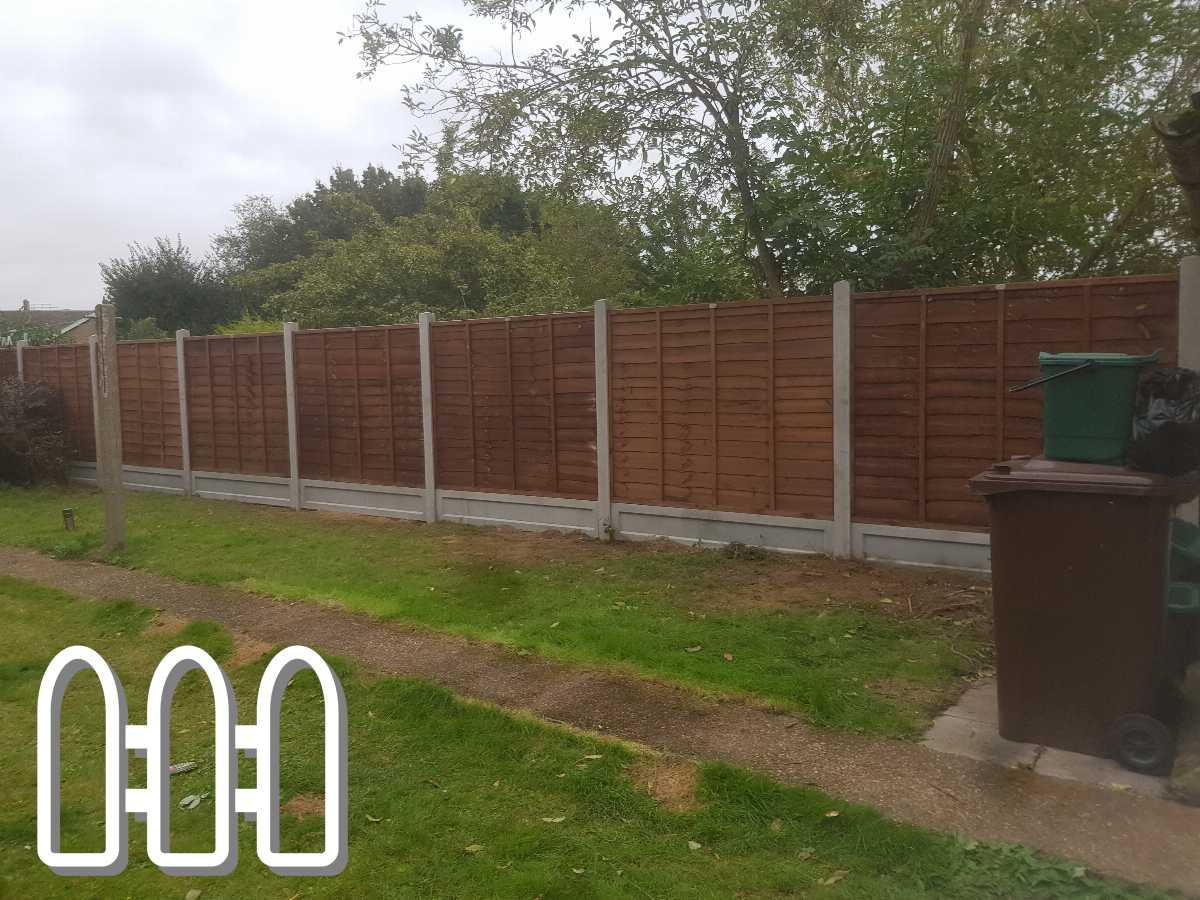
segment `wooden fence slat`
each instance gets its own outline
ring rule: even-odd
[[[1005,361],[1007,304],[1005,286],[998,284],[996,294],[996,400],[996,450],[995,457],[998,462],[1006,459],[1005,449],[1006,445],[1006,368]]]
[[[656,380],[657,392],[659,469],[658,474],[658,500],[661,505],[665,500],[665,449],[664,430],[663,365],[663,313],[662,308],[655,309],[656,317],[656,349],[655,356],[657,363],[657,373]]]
[[[712,420],[712,487],[713,505],[719,508],[720,504],[719,493],[719,477],[720,467],[719,444],[718,366],[716,330],[717,332],[716,304],[711,304],[709,310],[709,334],[711,398],[712,408],[711,416]]]
[[[774,511],[777,506],[776,465],[776,451],[777,439],[775,419],[775,359],[776,355],[775,338],[775,315],[776,303],[774,298],[767,303],[768,320],[767,337],[768,354],[767,382],[768,456],[768,511]]]
[[[362,417],[360,385],[361,372],[359,361],[359,330],[354,328],[351,332],[353,351],[353,366],[354,376],[353,381],[355,417],[354,426],[354,433],[356,444],[357,468],[355,474],[355,480],[360,481],[364,480],[364,472],[365,468],[363,442],[363,432],[364,426]]]
[[[265,398],[265,380],[263,370],[263,362],[264,358],[262,342],[262,335],[256,335],[259,413],[260,417],[260,426],[262,430],[262,447],[263,473],[270,471],[269,438],[269,432],[267,426],[267,420]]]
[[[927,294],[922,294],[920,298],[918,381],[918,522],[925,522],[927,509],[927,440],[928,424],[927,401],[928,380],[927,357],[927,339],[928,325],[927,321],[929,298]]]
[[[391,353],[393,329],[389,328],[383,332],[383,341],[385,364],[385,385],[387,400],[386,404],[389,441],[387,441],[389,460],[389,469],[393,483],[399,483],[399,474],[397,470],[397,459],[395,451],[396,438],[394,414],[395,408],[395,398],[392,374],[392,357]]]
[[[505,369],[506,373],[509,414],[509,441],[511,449],[511,473],[512,489],[516,491],[518,487],[517,464],[516,418],[513,378],[511,318],[505,318]]]
[[[240,473],[244,472],[244,468],[242,448],[241,419],[241,397],[239,373],[238,343],[239,339],[235,337],[226,338],[230,351],[232,374],[234,412],[233,416],[237,465],[236,471]]]
[[[560,491],[559,470],[558,441],[557,406],[558,406],[556,356],[555,351],[556,338],[555,333],[555,318],[551,315],[546,315],[545,322],[547,327],[550,371],[549,392],[549,420],[551,452],[552,480],[552,488],[555,495]]]
[[[473,370],[474,366],[471,337],[471,323],[469,319],[464,326],[464,337],[466,364],[467,386],[467,402],[469,417],[470,450],[471,460],[471,485],[474,487],[478,486],[478,472],[476,447],[475,402]]]

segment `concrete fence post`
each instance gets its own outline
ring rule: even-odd
[[[15,347],[17,371],[17,380],[24,382],[24,351],[28,344],[26,340],[22,339],[17,341]]]
[[[613,539],[610,434],[608,325],[607,300],[597,300],[594,305],[594,349],[596,428],[597,495],[596,516],[596,538],[603,540]]]
[[[1177,358],[1179,367],[1200,370],[1200,255],[1193,255],[1184,258],[1181,263],[1179,275]],[[1193,501],[1180,509],[1181,517],[1193,523],[1200,521],[1200,503]]]
[[[853,482],[853,312],[850,281],[839,281],[833,287],[833,406],[834,508],[831,550],[833,556],[846,557],[853,555],[852,525]]]
[[[175,332],[181,442],[181,460],[184,496],[191,496],[193,492],[193,484],[190,448],[190,430],[185,349],[185,339],[191,335],[188,329],[180,329]]]
[[[436,457],[434,418],[432,333],[433,313],[423,312],[419,317],[418,327],[422,412],[424,479],[424,505],[425,521],[431,523],[438,521],[439,513],[437,496]]]
[[[283,329],[283,341],[286,403],[287,407],[288,447],[289,457],[289,497],[292,508],[298,510],[302,506],[298,441],[298,419],[295,358],[295,336],[298,326],[296,322],[285,322]]]
[[[110,303],[96,306],[98,337],[97,349],[98,357],[98,384],[100,435],[97,458],[101,460],[99,481],[103,493],[105,528],[105,550],[110,552],[124,548],[125,530],[123,484],[121,408],[115,308]]]

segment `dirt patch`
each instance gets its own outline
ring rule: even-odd
[[[696,790],[698,779],[698,767],[692,761],[656,756],[641,758],[631,767],[630,775],[637,785],[647,790],[656,801],[669,810],[676,812],[686,812],[698,809],[700,805],[696,797]]]
[[[933,715],[953,704],[962,693],[963,682],[940,686],[916,682],[900,678],[890,678],[868,683],[864,687],[878,695],[904,704],[913,706]]]
[[[381,519],[375,516],[321,510],[320,517],[356,523],[375,529],[386,528],[405,533],[418,534],[445,548],[446,556],[455,560],[532,566],[553,562],[581,562],[622,558],[629,555],[650,552],[687,552],[687,548],[666,541],[645,543],[599,541],[581,534],[550,532],[534,532],[502,527],[483,527],[444,522],[430,524]]]
[[[986,638],[991,634],[991,590],[988,576],[980,574],[851,561],[820,556],[795,557],[771,554],[762,559],[728,558],[728,562],[704,577],[689,600],[707,608],[738,609],[850,608],[867,611],[896,622],[924,618],[943,618],[970,625],[972,631]]]
[[[292,815],[299,819],[314,816],[324,816],[324,797],[320,794],[300,794],[293,797],[281,806],[282,812]]]
[[[587,536],[546,532],[539,533],[505,528],[474,528],[467,526],[448,526],[439,524],[436,529],[446,532],[435,539],[457,558],[475,562],[538,566],[556,562],[599,562],[652,553],[668,552],[672,553],[687,552],[687,548],[665,541],[646,543],[598,541]]]
[[[143,632],[147,635],[153,637],[169,637],[178,634],[189,624],[189,619],[161,610],[159,610],[152,621]]]
[[[271,649],[273,645],[240,632],[233,632],[234,647],[228,662],[228,666],[236,668],[255,662]]]

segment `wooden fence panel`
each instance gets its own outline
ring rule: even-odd
[[[94,422],[92,405],[90,352],[87,345],[51,345],[35,347],[29,347],[24,350],[25,380],[44,382],[58,389],[63,398],[69,447],[73,458],[85,461],[94,461],[96,457]],[[12,356],[12,376],[16,375],[15,350]],[[3,352],[0,350],[0,377],[3,377]]]
[[[853,517],[857,520],[968,529],[986,528],[986,507],[967,491],[967,479],[994,461],[1042,450],[1041,391],[1009,395],[1007,389],[1037,374],[1037,352],[1096,351],[1139,353],[1162,348],[1165,365],[1176,363],[1178,276],[1172,274],[854,294]],[[833,515],[832,302],[827,296],[614,311],[608,317],[612,499],[622,502],[820,518]],[[597,487],[594,316],[591,312],[433,323],[431,337],[436,472],[442,488],[595,499]],[[424,477],[419,331],[415,325],[301,331],[296,334],[297,421],[302,478],[421,487]],[[196,470],[288,476],[287,399],[281,334],[186,338],[192,468]],[[118,347],[125,457],[128,464],[172,468],[182,466],[174,341],[122,342]],[[95,458],[87,346],[29,347],[25,352],[26,378],[56,385],[64,396],[74,453],[81,459]],[[16,351],[0,348],[0,375],[16,373]]]
[[[0,380],[16,377],[18,372],[16,353],[15,347],[0,347]]]
[[[969,494],[967,480],[996,460],[1042,452],[1041,391],[1009,395],[1007,389],[1038,375],[1037,353],[1090,351],[1140,353],[1162,348],[1164,365],[1176,363],[1177,276],[1161,275],[855,295],[855,456],[854,517],[858,520],[984,529],[988,521],[985,503]]]
[[[773,355],[771,376],[774,456],[773,471],[775,490],[773,512],[799,516],[829,518],[833,515],[833,413],[832,302],[829,297],[773,303]]]
[[[122,457],[125,464],[130,465],[179,469],[182,465],[182,444],[180,424],[176,347],[174,341],[134,341],[117,344],[118,373],[121,407]]]
[[[191,337],[184,341],[192,469],[198,471],[285,476],[289,475],[286,387],[283,358],[283,340],[280,334]]]
[[[809,516],[832,515],[832,318],[829,298],[799,300],[628,310],[611,313],[610,368],[614,500],[626,502]]]
[[[301,477],[336,481],[421,487],[424,483],[419,344],[416,325],[298,331],[295,340],[298,439]]]
[[[509,492],[589,499],[596,498],[596,456],[594,322],[590,313],[433,323],[432,335],[436,456],[439,487]]]

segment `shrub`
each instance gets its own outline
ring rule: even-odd
[[[51,480],[66,481],[69,461],[63,402],[58,392],[45,384],[21,382],[14,378],[0,381],[0,482],[27,485]]]

